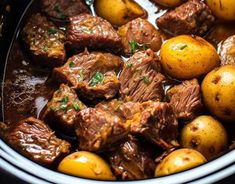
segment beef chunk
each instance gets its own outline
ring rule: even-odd
[[[155,144],[162,147],[163,148],[168,149],[173,147],[178,146],[177,140],[176,140],[178,133],[178,123],[176,119],[172,108],[170,104],[166,103],[156,102],[147,102],[142,104],[144,109],[142,112],[135,114],[132,120],[128,120],[126,124],[131,124],[131,131],[132,133],[143,137]]]
[[[234,35],[232,36],[231,36],[224,41],[222,42],[221,43],[219,50],[219,52],[221,60],[221,65],[223,65],[230,64],[235,65],[235,35]]]
[[[85,52],[74,56],[69,59],[65,65],[59,68],[55,68],[53,72],[53,77],[60,82],[65,83],[79,91],[79,94],[82,94],[85,98],[89,99],[100,98],[104,98],[108,99],[114,97],[117,93],[119,89],[119,81],[116,75],[115,70],[119,70],[122,65],[122,60],[118,57],[109,53],[93,52],[91,53]]]
[[[200,0],[190,0],[173,10],[166,13],[158,19],[157,20],[157,24],[159,28],[169,33],[174,35],[187,34],[191,34],[202,35],[207,31],[208,31],[215,21],[215,19],[211,12],[209,8],[205,3]]]
[[[115,175],[123,180],[144,179],[149,178],[154,176],[155,164],[152,158],[151,157],[150,150],[147,148],[137,140],[133,138],[132,138],[127,141],[121,144],[118,149],[109,156],[109,160],[111,164],[111,166],[114,171]]]
[[[150,100],[161,101],[163,96],[163,90],[162,83],[165,78],[160,72],[161,70],[160,63],[157,56],[152,50],[148,49],[147,51],[143,51],[135,53],[124,66],[124,68],[120,75],[120,91],[122,98],[128,100],[136,102],[142,102]]]
[[[151,23],[146,20],[141,18],[137,18],[137,19],[131,21],[124,25],[119,28],[118,32],[122,39],[122,43],[124,48],[124,52],[127,56],[128,55],[132,54],[139,50],[146,50],[146,48],[150,48],[154,51],[158,51],[159,50],[162,43],[161,37],[159,32],[158,31]]]
[[[56,137],[53,131],[43,122],[39,120],[32,117],[23,120],[15,124],[10,128],[9,133],[7,137],[10,144],[23,154],[29,158],[43,165],[47,166],[51,166],[58,163],[60,160],[70,152],[70,144],[67,142]]]
[[[122,47],[121,43],[121,39],[110,23],[103,19],[99,17],[94,16],[87,14],[83,14],[69,18],[70,22],[67,29],[67,42],[70,47],[77,49],[82,49],[86,47],[88,48],[95,49],[106,49],[115,52],[119,52]]]
[[[57,29],[53,23],[49,21],[43,16],[39,14],[33,14],[25,26],[22,32],[22,36],[23,40],[26,44],[30,51],[35,61],[36,61],[40,64],[46,66],[58,66],[63,64],[66,56],[65,51],[64,43],[65,39],[65,35],[64,34],[61,30]]]
[[[170,103],[177,118],[185,120],[190,120],[194,119],[197,115],[202,106],[201,96],[200,91],[200,86],[198,83],[197,79],[193,79],[193,80],[181,82],[183,83],[175,86],[168,91],[168,96],[170,100]]]
[[[51,125],[61,130],[65,133],[73,133],[74,131],[74,120],[76,116],[77,112],[86,108],[86,107],[78,98],[74,90],[64,84],[61,84],[59,89],[55,92],[52,98],[48,103],[45,111],[43,115],[43,119],[47,122],[50,122]]]
[[[111,114],[111,113],[104,111],[100,109],[92,108],[88,108],[79,112],[77,116],[75,121],[76,133],[77,136],[79,141],[79,147],[81,150],[94,151],[102,151],[107,150],[111,148],[121,140],[126,138],[129,128],[128,124],[126,124],[117,116]]]
[[[65,20],[63,19],[67,19],[69,17],[77,15],[83,13],[89,13],[89,9],[88,8],[85,4],[83,0],[42,0],[41,2],[42,10],[49,16],[53,18]]]
[[[114,100],[108,102],[106,101],[100,103],[96,105],[96,108],[103,109],[101,110],[107,111],[113,114],[118,116],[124,120],[132,119],[135,114],[142,111],[143,109],[141,105],[141,103],[135,102],[125,102],[121,100],[114,99]]]

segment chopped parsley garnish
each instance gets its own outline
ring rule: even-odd
[[[131,50],[131,54],[134,54],[136,51],[140,50],[144,50],[148,49],[148,45],[146,44],[141,44],[135,41],[129,41],[129,45]]]
[[[187,46],[187,44],[180,44],[179,47],[180,50],[182,50],[186,48]]]
[[[130,68],[134,65],[132,64],[129,64],[127,65],[129,69]]]
[[[57,3],[54,7],[54,11],[55,10],[57,14],[57,18],[63,19],[67,17],[66,16],[62,10],[61,9],[59,5]]]
[[[67,103],[69,99],[68,100],[68,96],[65,96],[65,98],[64,96],[60,102],[62,102]]]
[[[56,112],[57,111],[56,108],[52,107],[50,107],[50,109],[52,112]]]
[[[50,27],[48,30],[49,35],[50,34],[54,34],[57,33],[57,29],[54,27]]]
[[[92,34],[93,32],[91,29],[87,28],[82,28],[81,31],[88,34]]]
[[[145,76],[143,76],[142,79],[143,80],[145,84],[149,84],[150,82],[149,78]]]
[[[78,74],[78,79],[79,81],[83,81],[84,79],[84,74],[83,76],[84,70],[85,69],[81,69]]]
[[[48,51],[48,46],[44,45],[43,47],[43,51],[46,52]]]
[[[96,72],[91,79],[89,83],[90,86],[95,86],[103,81],[104,77],[104,75],[102,73],[98,72]]]
[[[72,103],[73,108],[77,111],[80,111],[81,109],[79,105],[75,102]]]
[[[60,106],[60,109],[64,111],[68,110],[67,109],[67,105],[65,104],[64,104]]]
[[[70,62],[69,65],[70,69],[71,68],[75,66],[75,63],[74,62]]]
[[[138,45],[136,41],[129,41],[129,45],[131,49],[131,53],[134,54],[138,48]]]

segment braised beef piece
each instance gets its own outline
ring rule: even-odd
[[[132,119],[135,114],[142,111],[143,109],[141,105],[141,103],[137,102],[125,102],[121,100],[115,99],[114,100],[108,101],[104,101],[96,105],[95,107],[111,113],[118,116],[124,120],[128,120]]]
[[[22,38],[26,45],[29,49],[33,57],[34,61],[35,61],[42,65],[51,67],[58,66],[63,64],[66,56],[64,44],[65,40],[65,33],[60,30],[51,22],[47,20],[47,18],[38,13],[37,14],[33,14],[28,21],[23,29],[22,34]]]
[[[75,122],[76,134],[78,138],[79,142],[79,148],[82,150],[90,151],[94,151],[98,152],[113,149],[115,144],[119,143],[122,140],[126,138],[129,130],[129,125],[124,122],[121,118],[110,113],[97,108],[88,108],[79,112],[76,117]]]
[[[203,2],[200,0],[190,0],[178,7],[174,10],[167,12],[159,18],[156,21],[159,28],[173,35],[189,34],[202,35],[208,31],[215,21],[215,19],[211,11],[207,5]]]
[[[221,42],[221,44],[219,48],[219,52],[221,60],[221,65],[223,65],[230,64],[235,65],[235,35],[228,37],[225,41]]]
[[[73,89],[64,84],[61,84],[59,89],[58,90],[54,92],[52,99],[48,102],[46,109],[42,116],[42,117],[46,122],[50,123],[50,125],[59,129],[64,133],[72,134],[75,132],[74,129],[74,120],[76,116],[77,113],[81,110],[85,109],[87,107],[78,99],[77,95]]]
[[[49,16],[53,18],[65,20],[66,19],[69,17],[77,15],[83,13],[89,13],[89,9],[85,4],[83,0],[42,0],[41,3],[42,10]]]
[[[148,140],[157,145],[163,147],[161,148],[167,149],[178,146],[177,140],[176,140],[178,133],[178,123],[175,116],[172,108],[170,104],[166,103],[158,102],[146,102],[142,104],[144,109],[142,112],[135,114],[132,120],[128,120],[126,124],[131,124],[131,133],[143,137],[147,140]]]
[[[90,15],[91,14],[81,14],[81,15],[70,17],[70,22],[68,26],[66,34],[67,34],[67,43],[71,48],[78,49],[83,49],[86,47],[92,49],[104,49],[109,50],[116,53],[120,51],[122,47],[121,43],[121,39],[117,33],[109,22],[99,17]]]
[[[127,55],[133,54],[137,51],[142,50],[147,50],[145,49],[150,48],[154,51],[158,51],[159,50],[162,43],[161,36],[159,32],[148,20],[140,18],[136,18],[138,19],[133,20],[122,26],[118,29],[118,32],[122,39],[123,49],[124,47],[124,53]]]
[[[113,97],[117,94],[120,85],[115,72],[119,70],[123,63],[120,57],[108,53],[94,52],[90,53],[86,51],[82,53],[72,57],[67,61],[65,65],[59,68],[55,68],[53,72],[53,78],[61,83],[65,83],[77,90],[80,95],[88,99],[104,98],[108,99]]]
[[[27,157],[43,165],[48,166],[53,166],[58,163],[65,156],[70,153],[70,144],[67,142],[56,137],[54,133],[44,122],[39,120],[32,117],[23,120],[19,122],[12,125],[8,132],[7,138],[10,144],[20,152]]]
[[[160,72],[161,68],[159,60],[155,53],[149,48],[148,50],[135,53],[129,60],[125,63],[124,68],[120,75],[120,91],[122,98],[128,101],[141,102],[150,100],[157,101],[161,101],[163,97],[163,90],[162,83],[165,78]]]
[[[115,175],[119,178],[123,180],[127,180],[140,179],[150,178],[154,176],[155,164],[152,158],[151,159],[152,156],[150,150],[146,146],[142,144],[136,139],[132,137],[128,140],[120,145],[118,149],[113,152],[109,155],[109,159],[111,166],[111,167],[114,171]]]
[[[200,86],[197,80],[197,79],[187,81],[183,81],[182,84],[178,85],[175,86],[168,91],[168,96],[170,100],[170,103],[172,107],[176,117],[179,119],[187,120],[191,120],[195,118],[198,114],[200,111],[202,107],[202,103],[200,91]]]

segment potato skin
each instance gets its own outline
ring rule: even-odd
[[[126,1],[120,0],[96,0],[95,3],[95,7],[97,15],[105,19],[115,26],[119,26],[123,25],[132,20],[139,17],[144,17],[146,14],[145,10],[138,4],[135,1],[131,0],[124,0]]]
[[[235,66],[233,65],[226,65],[215,69],[209,73],[207,74],[202,83],[202,95],[204,102],[205,106],[207,107],[210,112],[220,119],[226,121],[235,123]]]
[[[161,5],[168,7],[176,7],[183,3],[185,1],[181,0],[155,0],[153,1]]]
[[[84,151],[79,151],[71,154],[64,158],[60,163],[58,167],[58,171],[69,174],[82,177],[87,178],[102,180],[114,180],[116,179],[112,172],[111,171],[108,164],[102,158],[95,154],[90,152]]]
[[[207,73],[216,67],[220,65],[220,59],[214,47],[208,42],[202,38],[197,36],[182,35],[170,39],[163,44],[160,50],[161,61],[163,68],[169,76],[179,79],[190,79],[201,76]]]
[[[164,158],[157,166],[155,171],[155,175],[156,177],[163,176],[175,173],[189,169],[195,167],[204,163],[207,161],[205,157],[202,154],[195,150],[191,149],[183,148],[184,149],[179,149],[175,151],[174,151]]]
[[[225,149],[226,149],[228,140],[227,133],[225,129],[221,123],[212,117],[210,116],[199,116],[191,122],[183,127],[181,134],[181,146],[186,148],[190,148],[194,149],[198,151],[202,154],[208,159],[210,159],[218,154]]]
[[[222,20],[229,21],[234,21],[235,19],[235,1],[233,0],[206,0],[207,5],[209,6],[212,11],[213,14],[218,18]]]

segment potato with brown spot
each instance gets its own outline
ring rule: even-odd
[[[195,150],[191,149],[183,148],[185,149],[179,149],[175,151],[172,152],[161,161],[159,165],[158,164],[155,171],[155,175],[156,177],[163,176],[179,172],[195,167],[204,163],[207,161],[205,157],[202,154]]]
[[[210,112],[217,117],[222,120],[235,123],[235,66],[233,65],[226,65],[218,68],[214,70],[207,74],[202,83],[202,94],[204,102],[205,105]]]
[[[227,148],[227,141],[228,143],[227,133],[225,129],[221,123],[212,117],[210,116],[199,116],[191,122],[185,126],[183,128],[181,134],[181,146],[187,148],[191,148],[196,150],[203,154],[207,159],[210,159],[218,154]]]
[[[202,38],[197,36],[182,35],[170,39],[163,44],[160,50],[161,61],[163,68],[169,76],[179,79],[190,79],[194,78],[199,77],[206,74],[212,70],[220,64],[220,59],[214,47],[208,42]]]

